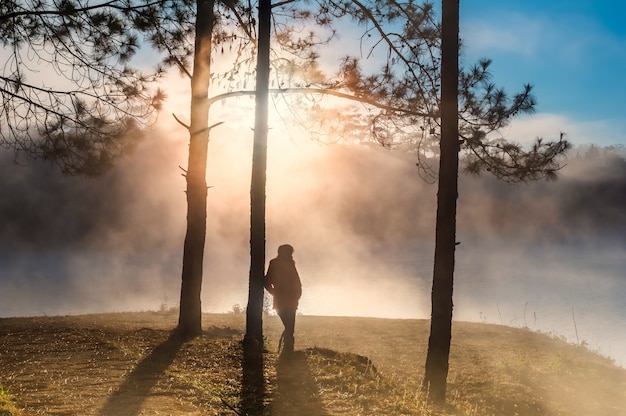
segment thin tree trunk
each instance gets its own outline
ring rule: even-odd
[[[179,320],[177,331],[182,338],[191,338],[201,334],[201,290],[203,274],[203,258],[205,246],[206,230],[207,187],[206,180],[207,154],[209,131],[208,123],[209,115],[208,92],[211,72],[210,63],[213,27],[215,23],[214,9],[214,0],[197,0],[195,51],[193,72],[191,80],[190,141],[189,149],[188,168],[186,175],[187,188],[186,192],[188,208],[187,217],[187,229],[184,244],[182,277]]]
[[[251,185],[250,194],[251,198],[250,254],[251,258],[249,277],[249,294],[246,315],[246,344],[255,346],[258,353],[263,343],[262,317],[264,292],[263,281],[265,265],[265,219],[267,148],[269,67],[271,4],[271,0],[260,0],[258,22],[259,26],[256,83],[255,122]]]
[[[445,402],[446,382],[449,366],[449,357],[451,337],[453,303],[452,299],[456,238],[456,208],[458,193],[458,157],[459,147],[458,124],[458,58],[459,0],[442,0],[442,24],[441,123],[440,164],[437,203],[436,236],[432,295],[432,305],[431,326],[425,370],[424,386],[429,392],[429,399],[436,402]]]

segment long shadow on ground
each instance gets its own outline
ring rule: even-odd
[[[145,358],[139,363],[120,387],[110,396],[105,404],[98,414],[101,416],[137,416],[141,411],[142,405],[149,395],[151,390],[174,360],[183,343],[181,339],[173,333],[168,339],[158,346]]]
[[[265,387],[264,360],[260,345],[257,344],[252,346],[247,344],[244,339],[242,362],[242,368],[243,372],[242,376],[241,395],[241,409],[245,415],[249,415],[262,414],[264,404],[266,391]]]
[[[313,416],[328,416],[329,414],[325,409],[319,393],[319,387],[310,370],[307,361],[307,354],[303,351],[297,351],[292,354],[280,357],[277,365],[276,390],[274,394],[274,398],[270,407],[270,414],[274,416],[302,415]]]

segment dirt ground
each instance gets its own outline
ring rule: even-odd
[[[344,354],[328,349],[312,347],[313,343],[303,335],[297,352],[286,362],[279,359],[276,349],[281,329],[278,318],[266,318],[267,351],[260,368],[246,368],[242,361],[242,347],[245,319],[243,314],[206,315],[203,336],[185,344],[169,336],[176,323],[177,315],[148,312],[78,316],[0,319],[0,381],[16,399],[16,406],[25,415],[131,416],[140,415],[307,415],[358,414],[377,399],[352,401],[351,397],[362,397],[367,387],[375,386],[376,394],[382,392],[379,381],[375,381],[372,364],[367,358],[354,354]],[[261,384],[263,392],[256,391]],[[394,407],[395,403],[382,404]]]
[[[134,416],[139,415],[359,415],[570,415],[593,416],[618,415],[626,406],[626,370],[613,366],[608,360],[546,336],[518,329],[489,325],[464,323],[455,325],[448,381],[448,406],[442,410],[427,406],[422,399],[419,389],[427,345],[428,321],[298,316],[296,328],[296,353],[289,362],[280,361],[275,351],[282,328],[277,317],[267,317],[264,322],[268,350],[262,362],[251,367],[243,364],[241,342],[244,332],[245,314],[205,315],[203,336],[184,344],[169,336],[176,324],[177,314],[146,312],[78,316],[0,319],[0,385],[7,389],[24,415]]]
[[[0,354],[1,381],[18,400],[18,407],[23,407],[26,414],[105,416],[124,415],[182,415],[235,414],[229,410],[209,410],[220,398],[198,397],[191,385],[170,373],[177,367],[195,366],[198,362],[219,364],[220,378],[226,380],[237,380],[240,357],[239,345],[240,331],[216,328],[208,329],[200,340],[183,345],[168,336],[175,323],[175,317],[156,314],[114,314],[110,315],[58,318],[35,318],[34,325],[25,325],[26,319],[2,320],[0,328],[1,339]],[[202,368],[200,372],[208,372],[211,368]],[[212,352],[220,352],[217,358]]]

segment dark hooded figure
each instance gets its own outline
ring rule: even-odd
[[[298,303],[302,293],[302,289],[301,282],[292,256],[295,249],[290,245],[286,244],[279,247],[277,257],[270,261],[267,273],[265,277],[264,285],[268,292],[273,295],[273,306],[283,323],[285,329],[283,333],[283,351],[289,353],[294,351],[294,341],[295,319]]]

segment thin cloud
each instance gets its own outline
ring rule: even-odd
[[[603,120],[578,120],[563,114],[540,113],[527,117],[523,117],[513,120],[509,126],[499,132],[507,139],[519,143],[530,143],[538,137],[548,140],[558,139],[561,133],[565,134],[567,139],[574,145],[587,145],[592,143],[602,146],[609,146],[621,143],[626,143],[626,123],[622,120],[609,119]]]
[[[593,64],[593,56],[613,56],[624,48],[624,39],[604,28],[601,23],[591,17],[580,15],[555,16],[543,14],[528,15],[520,12],[502,12],[491,14],[481,15],[481,19],[471,18],[462,21],[461,34],[468,52],[472,55],[491,55],[498,53],[521,55],[526,59],[555,62],[583,67]]]
[[[465,48],[476,54],[499,52],[506,52],[533,56],[541,46],[541,39],[545,37],[545,30],[546,26],[542,19],[531,19],[520,14],[505,14],[507,15],[487,16],[482,20],[470,19],[461,22],[461,34]]]

